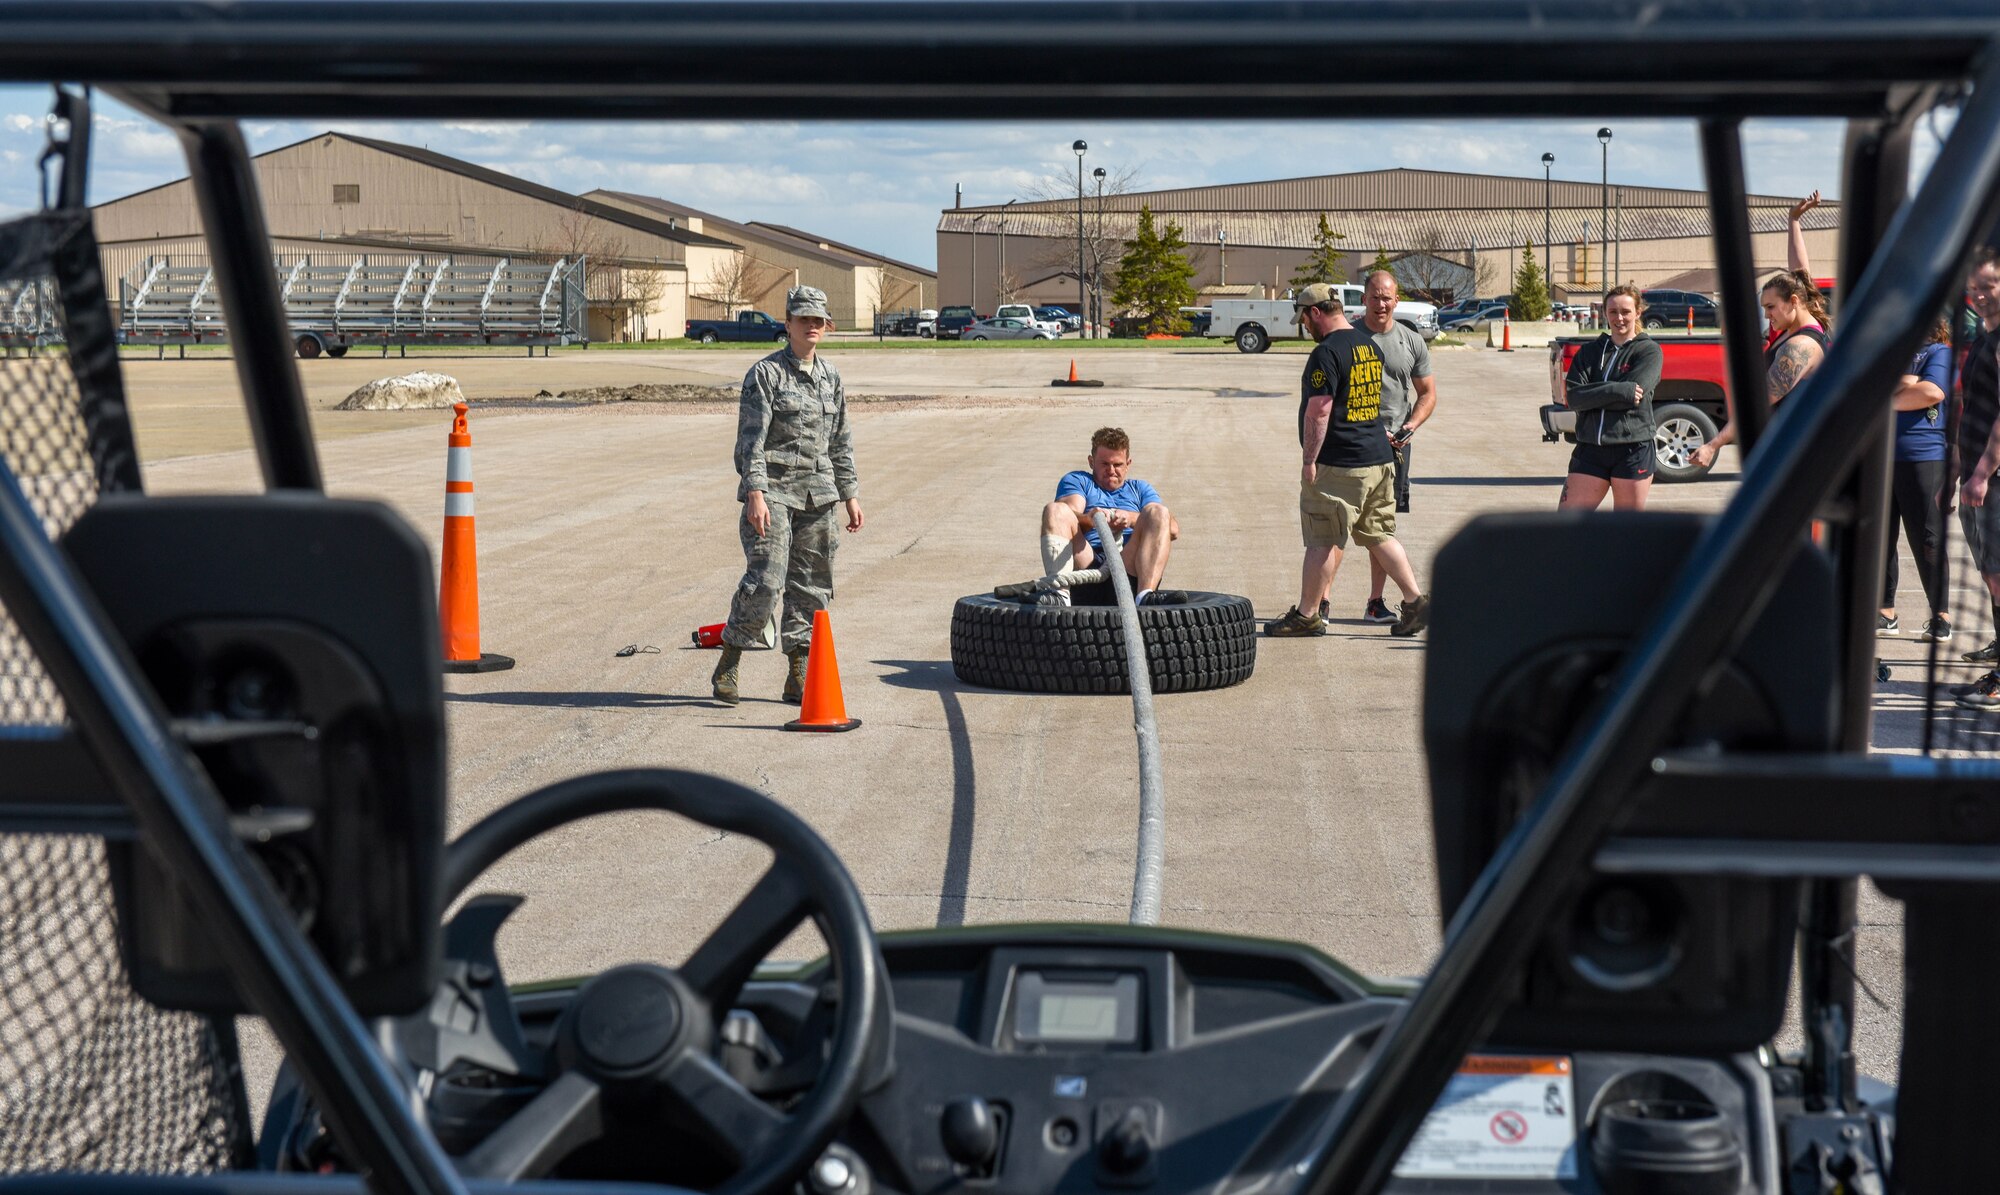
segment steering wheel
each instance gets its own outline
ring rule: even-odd
[[[520,1075],[551,1081],[459,1161],[465,1175],[512,1180],[541,1176],[581,1146],[630,1134],[657,1134],[663,1124],[691,1131],[719,1151],[736,1169],[711,1195],[780,1195],[802,1176],[848,1120],[868,1078],[877,1025],[887,1022],[882,970],[863,900],[837,855],[802,819],[774,800],[737,783],[688,771],[634,768],[562,781],[521,798],[482,820],[449,846],[444,862],[447,905],[503,856],[539,835],[589,816],[654,808],[760,841],[775,853],[770,869],[681,967],[628,963],[586,980],[558,1022],[555,1048],[544,1058],[527,1047],[492,954],[492,934],[520,902],[518,897],[479,897],[468,903],[447,929],[448,966],[438,1001],[402,1035],[414,1062],[437,1072],[459,1057],[489,1062]],[[787,1114],[769,1106],[723,1069],[714,1056],[723,1021],[757,964],[809,916],[815,917],[828,944],[839,995],[828,1050],[816,1082]],[[456,1032],[442,1010],[454,1001],[480,1008],[478,1035]]]

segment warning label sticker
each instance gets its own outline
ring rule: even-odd
[[[1408,1178],[1517,1178],[1574,1179],[1577,1173],[1572,1067],[1569,1058],[1477,1054],[1464,1060],[1396,1167],[1395,1175]]]

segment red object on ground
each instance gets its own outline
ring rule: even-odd
[[[696,629],[692,635],[693,642],[697,647],[706,648],[716,648],[722,646],[722,636],[727,624],[722,622],[703,626]]]

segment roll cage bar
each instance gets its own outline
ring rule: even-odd
[[[1828,964],[1853,926],[1855,876],[1898,877],[1906,904],[1909,973],[1896,1182],[1902,1190],[1974,1190],[1984,1179],[1984,1106],[1970,1095],[2000,1059],[2000,1039],[1952,1023],[2000,983],[2000,949],[1981,949],[2000,923],[2000,768],[1982,761],[1865,759],[1873,609],[1881,578],[1887,394],[2000,202],[2000,16],[1983,0],[1932,0],[1920,14],[1890,2],[1466,3],[1071,2],[973,6],[827,2],[807,8],[752,3],[103,3],[0,3],[0,80],[90,82],[174,129],[185,148],[267,485],[319,490],[322,480],[278,298],[241,117],[466,116],[598,119],[1004,117],[1030,96],[1046,115],[1149,118],[1168,102],[1199,103],[1211,117],[1285,118],[1369,115],[1563,116],[1592,101],[1700,122],[1745,472],[1591,717],[1453,918],[1436,964],[1326,1123],[1304,1171],[1313,1195],[1378,1191],[1462,1056],[1492,1024],[1502,990],[1577,868],[1638,860],[1695,874],[1796,875],[1813,879],[1803,959],[1810,1095],[1831,1109],[1853,1106],[1852,974]],[[0,596],[67,699],[74,723],[152,847],[192,894],[244,988],[299,1066],[330,1125],[379,1190],[418,1193],[465,1189],[337,986],[226,827],[216,791],[169,736],[165,716],[95,603],[41,532],[19,487],[0,485]],[[1840,273],[1853,321],[1776,419],[1762,396],[1739,122],[1752,115],[1848,118]],[[1702,759],[1662,753],[1667,727],[1647,709],[1679,706],[1698,692],[1764,603],[1815,516],[1828,519],[1846,601],[1836,755]],[[1905,189],[1913,123],[1940,100],[1968,96],[1937,162],[1914,198]],[[1740,798],[1746,784],[1771,808],[1806,810],[1830,793],[1852,795],[1813,836],[1775,831]],[[1649,776],[1652,798],[1631,809],[1624,796]]]

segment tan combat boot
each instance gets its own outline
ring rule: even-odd
[[[743,650],[733,645],[724,644],[721,649],[721,657],[711,679],[713,695],[716,699],[732,706],[739,703],[738,669]]]
[[[786,653],[789,665],[788,675],[782,695],[784,701],[791,704],[802,704],[809,657],[809,649],[794,649]]]

